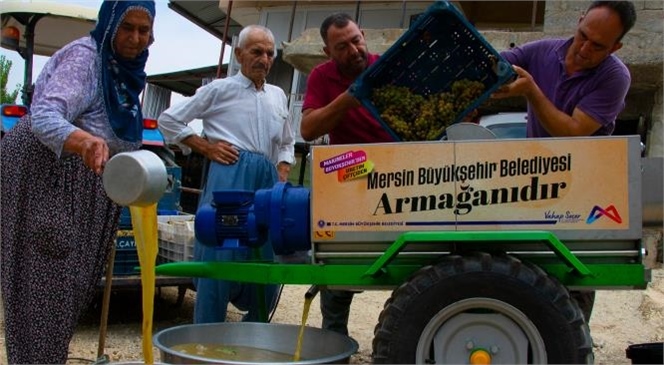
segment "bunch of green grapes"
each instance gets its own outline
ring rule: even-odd
[[[410,88],[392,85],[387,85],[383,87],[375,89],[373,93],[372,100],[374,104],[379,111],[382,119],[402,140],[417,140],[412,127],[414,119],[420,114],[421,106],[425,100],[424,96],[411,92]]]
[[[408,87],[389,85],[385,86],[374,90],[372,101],[373,101],[379,111],[384,112],[396,113],[396,116],[407,121],[411,121],[419,112],[421,104],[424,100],[424,97],[411,91]]]
[[[472,81],[467,79],[463,79],[454,82],[451,87],[452,93],[455,98],[455,107],[457,114],[463,111],[473,103],[484,91],[484,83],[477,81]]]
[[[426,97],[412,92],[408,87],[389,85],[374,89],[371,100],[379,112],[381,118],[402,141],[411,141],[434,140],[440,137],[444,131],[457,117],[463,111],[485,90],[482,82],[464,79],[453,82],[449,92],[442,92],[430,95]]]
[[[442,129],[438,136],[443,132],[445,127],[449,126],[454,120],[457,114],[454,104],[455,99],[453,94],[449,92],[443,92],[430,96],[435,99],[436,109],[436,124],[443,128]]]

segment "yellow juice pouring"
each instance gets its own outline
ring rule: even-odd
[[[130,206],[131,218],[141,270],[140,271],[142,287],[142,309],[143,313],[142,328],[142,343],[144,360],[145,364],[154,364],[152,340],[153,311],[155,287],[155,266],[158,248],[157,203],[145,207],[137,206]]]
[[[310,309],[311,304],[313,300],[314,296],[306,296],[305,298],[302,316],[301,325],[298,336],[296,348],[293,358],[294,362],[300,361],[301,355],[301,351],[303,343],[304,332]]]

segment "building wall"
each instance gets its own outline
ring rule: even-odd
[[[302,6],[296,6],[294,15],[291,2],[285,2],[283,6],[273,6],[261,11],[258,23],[271,29],[275,35],[277,44],[281,46],[282,42],[287,42],[301,35],[305,30],[314,28],[318,29],[325,18],[329,15],[336,12],[344,12],[354,17],[357,11],[358,22],[365,28],[371,29],[394,28],[405,28],[409,26],[411,16],[422,12],[430,5],[431,1],[410,1],[403,6],[402,2],[366,2],[358,9],[354,6],[348,5],[338,5],[330,2],[330,5]],[[291,17],[293,21],[291,27]]]

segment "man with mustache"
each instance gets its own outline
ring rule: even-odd
[[[330,144],[343,144],[393,142],[393,138],[347,90],[359,75],[372,64],[378,60],[379,56],[368,52],[364,33],[348,14],[337,13],[329,16],[322,23],[320,33],[324,43],[324,52],[331,59],[314,68],[308,77],[304,99],[300,133],[305,140],[311,141],[328,133]],[[323,318],[322,327],[347,335],[348,331],[347,326],[353,295],[352,291],[323,289],[321,293],[321,310]]]
[[[310,141],[329,133],[330,144],[342,144],[384,142],[394,142],[391,137],[369,111],[361,106],[360,102],[347,91],[350,86],[360,74],[378,59],[379,55],[369,53],[363,32],[348,14],[337,13],[329,16],[322,23],[320,33],[324,43],[324,52],[330,59],[314,68],[308,77],[302,112],[301,134],[304,139]]]
[[[200,88],[189,100],[165,110],[158,119],[160,129],[169,144],[176,144],[187,154],[194,150],[209,159],[210,166],[205,185],[199,201],[199,207],[212,202],[214,190],[255,190],[273,187],[276,182],[287,180],[294,157],[294,134],[291,128],[286,96],[282,89],[265,81],[276,56],[274,35],[269,29],[255,24],[242,28],[234,55],[241,66],[239,73],[233,76],[216,80]],[[202,278],[193,280],[197,290],[194,318],[194,323],[225,322],[227,306],[229,302],[239,309],[247,312],[243,321],[260,321],[260,305],[256,285]],[[206,246],[196,240],[194,250],[194,259],[198,261],[239,261],[251,259],[251,250],[232,250]],[[269,311],[274,310],[279,285],[266,285],[265,290],[265,304]],[[200,137],[187,125],[195,119],[202,119],[204,137]],[[271,260],[275,256],[269,242],[262,247],[262,259]]]
[[[631,81],[629,70],[613,53],[622,47],[622,39],[636,22],[636,10],[630,1],[594,1],[580,18],[575,35],[568,39],[548,39],[531,42],[500,54],[513,65],[518,77],[515,81],[500,88],[492,97],[496,99],[515,96],[526,97],[528,109],[527,137],[593,136],[613,134],[617,116],[625,107],[625,100]],[[594,303],[595,291],[572,291],[570,296],[578,302],[587,323],[589,321]]]

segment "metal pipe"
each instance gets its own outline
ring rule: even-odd
[[[406,0],[402,0],[402,10],[401,17],[399,25],[400,28],[404,28],[407,2]]]
[[[533,3],[533,8],[531,16],[531,31],[535,31],[536,20],[537,10],[537,0],[534,0]]]
[[[31,17],[26,26],[24,35],[26,44],[25,50],[22,55],[25,60],[24,81],[22,96],[22,101],[24,105],[28,107],[31,105],[33,90],[32,82],[34,49],[34,42],[36,23],[45,15],[39,14]]]
[[[296,13],[297,1],[293,1],[293,3],[291,13],[289,29],[287,40],[289,42],[292,40],[292,36],[294,19]]]
[[[299,169],[298,184],[302,186],[304,185],[304,181],[309,153],[310,155],[309,148],[309,147],[307,143],[296,143],[296,147],[298,146],[302,146],[303,150],[301,152],[301,159]]]
[[[290,42],[292,39],[293,27],[294,23],[294,19],[296,12],[297,5],[297,1],[293,1],[292,3],[291,16],[290,18],[288,31],[287,42]],[[287,105],[291,106],[292,91],[287,93]],[[292,84],[291,87],[292,89]]]
[[[105,283],[102,302],[102,307],[100,329],[99,336],[97,357],[100,358],[104,355],[105,342],[107,330],[108,317],[110,302],[110,296],[112,287],[112,283],[114,266],[114,262],[116,251],[115,243],[113,243],[107,264],[105,278]]]
[[[183,192],[193,193],[196,194],[200,194],[202,193],[202,189],[191,188],[187,187],[180,187],[180,190]]]
[[[226,44],[226,40],[228,36],[228,31],[230,24],[231,18],[231,14],[233,1],[230,0],[227,9],[225,22],[224,31],[222,39],[222,44],[218,66],[217,71],[216,78],[220,78],[222,73],[223,65],[223,61]]]
[[[352,258],[356,259],[367,258],[371,259],[381,257],[385,251],[366,252],[317,252],[313,255],[315,259],[328,259],[341,258],[345,259]],[[580,251],[571,250],[571,253],[580,257],[590,257],[599,256],[604,257],[608,256],[615,257],[638,257],[640,251],[636,249],[632,250],[599,250],[595,251],[589,250],[578,250]],[[444,255],[451,255],[452,251],[425,251],[413,252],[403,251],[399,253],[399,257],[418,258],[429,258],[433,256]],[[551,251],[541,251],[506,251],[507,254],[523,256],[531,256],[544,257],[548,256],[555,257],[555,253]]]

